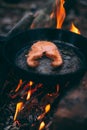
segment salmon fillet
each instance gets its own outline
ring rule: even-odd
[[[27,58],[27,64],[32,67],[35,67],[39,65],[39,61],[36,60],[40,58],[44,55],[48,57],[48,58],[52,59],[52,63],[50,64],[54,67],[57,67],[63,64],[63,60],[61,55],[59,51],[57,46],[52,42],[46,41],[39,41],[35,43],[31,46],[31,48],[28,53]]]

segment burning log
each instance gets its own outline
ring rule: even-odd
[[[56,26],[57,28],[61,28],[64,21],[66,15],[64,5],[65,1],[63,0],[54,0],[56,1],[50,0],[52,1],[48,2],[48,5],[46,9],[39,11],[36,15],[36,17],[33,22],[31,26],[31,28],[35,28],[48,27],[52,27],[50,28],[55,27],[56,24],[58,25]]]
[[[51,107],[51,105],[57,97],[59,90],[57,85],[56,90],[56,92],[54,91],[54,93],[49,93],[49,89],[47,89],[47,87],[41,84],[36,84],[31,81],[27,83],[28,82],[24,82],[21,80],[20,79],[19,83],[15,89],[9,91],[14,91],[13,95],[14,94],[17,93],[17,95],[17,96],[18,97],[14,96],[14,99],[16,100],[10,99],[11,100],[7,103],[9,104],[8,107],[9,112],[11,108],[12,113],[14,113],[14,109],[11,107],[16,106],[16,111],[14,116],[14,120],[16,122],[7,127],[14,129],[15,128],[19,128],[19,126],[22,130],[23,126],[25,128],[33,129],[34,127],[39,129],[40,127],[40,123],[45,121],[46,123],[46,128],[49,121],[50,115],[49,115]],[[22,94],[25,95],[24,93],[27,93],[27,95],[30,88],[30,98],[27,99],[28,98],[24,97],[25,99],[21,99],[22,96],[23,98]],[[8,108],[5,105],[6,109]],[[20,95],[21,92],[21,96],[19,96],[18,95]],[[18,100],[17,97],[20,98]],[[53,91],[54,89],[55,90],[54,88],[53,86]],[[26,126],[24,125],[25,123],[26,125]],[[16,104],[17,102],[17,106]]]
[[[4,114],[7,115],[6,110],[10,111],[9,112],[9,116],[10,116],[10,114],[12,119],[10,119],[10,117],[8,117],[6,116],[7,120],[6,118],[6,123],[7,123],[5,127],[6,127],[7,130],[12,129],[17,129],[19,130],[20,127],[20,129],[27,128],[33,130],[34,128],[36,129],[38,128],[39,130],[41,120],[44,119],[44,120],[48,120],[49,116],[47,116],[51,108],[50,109],[50,104],[47,103],[50,101],[50,95],[48,95],[48,99],[47,97],[46,99],[48,91],[47,92],[41,84],[35,85],[33,87],[32,84],[32,82],[26,83],[26,86],[25,84],[23,89],[23,82],[24,81],[20,80],[18,86],[17,84],[17,88],[13,90],[16,92],[16,93],[20,91],[21,89],[25,90],[29,87],[28,84],[31,85],[33,90],[34,91],[30,90],[34,93],[31,93],[31,95],[30,99],[29,99],[25,101],[26,100],[21,100],[21,97],[19,97],[18,104],[16,105],[17,100],[10,99],[7,106],[9,107],[6,107],[6,104],[3,110],[1,111],[4,111]],[[16,106],[17,110],[16,108],[15,116],[14,113],[15,107]],[[14,115],[14,120],[15,121],[13,124],[13,117],[12,115]],[[11,120],[11,122],[8,121],[8,118]],[[44,97],[44,102],[43,100]],[[40,98],[39,96],[40,94]],[[46,94],[46,97],[45,96]],[[47,125],[47,122],[46,123]],[[32,86],[33,88],[34,87],[33,89]]]

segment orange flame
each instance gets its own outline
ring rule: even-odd
[[[16,119],[18,114],[21,110],[23,106],[23,102],[19,102],[18,104],[17,102],[16,111],[14,117],[14,122]]]
[[[26,100],[29,100],[31,96],[31,90],[29,90],[27,96]]]
[[[45,113],[48,113],[49,112],[51,108],[50,104],[46,105],[45,109]]]
[[[20,88],[23,82],[21,78],[15,91],[16,93]]]
[[[29,83],[29,86],[32,86],[33,84],[33,82],[31,80]]]
[[[46,111],[39,116],[38,117],[37,119],[39,120],[43,118],[45,117],[43,116],[47,115],[45,114],[49,112],[51,108],[50,104],[48,104],[47,106],[46,104],[45,110]]]
[[[36,120],[40,120],[44,118],[45,114],[44,112],[43,114],[42,114],[36,118],[38,119]]]
[[[70,29],[70,31],[78,34],[81,34],[79,29],[72,23]]]
[[[45,126],[45,122],[43,120],[40,125],[39,130],[43,130]]]
[[[66,15],[64,6],[63,6],[65,2],[65,0],[59,0],[61,1],[57,0],[56,1],[56,14],[57,24],[56,28],[61,28],[64,21]]]
[[[31,90],[29,90],[27,94],[27,96],[26,100],[29,100],[31,96]],[[31,81],[29,81],[29,86],[30,88],[33,84],[33,82]]]

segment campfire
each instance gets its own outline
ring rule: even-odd
[[[50,86],[47,83],[45,84],[40,81],[38,83],[34,81],[31,80],[29,81],[17,78],[16,80],[15,76],[9,73],[9,74],[7,82],[4,83],[3,92],[1,93],[4,93],[6,91],[5,95],[7,99],[4,106],[3,105],[3,109],[0,110],[3,114],[4,117],[5,115],[5,119],[3,122],[3,119],[0,119],[3,123],[4,121],[4,127],[3,125],[4,130],[14,130],[12,129],[18,130],[27,129],[34,130],[48,130],[52,122],[53,118],[53,116],[57,108],[57,106],[56,101],[57,102],[59,98],[61,85],[58,82],[55,86],[55,83],[51,83],[53,84]],[[61,29],[66,16],[66,14],[64,6],[65,1],[63,0],[59,0],[61,1],[56,0],[56,5],[50,15],[50,20],[55,19],[56,23],[56,27],[57,29]],[[71,23],[70,31],[79,34],[81,34],[79,30],[74,24],[75,23]],[[69,84],[69,82],[68,82],[62,87],[67,87]],[[33,25],[32,23],[31,28],[34,28],[34,24]],[[54,109],[55,103],[56,105],[56,107]],[[13,77],[13,79],[11,78]],[[12,82],[11,80],[12,79]]]
[[[24,129],[22,128],[31,129],[36,129],[40,130],[44,129],[48,129],[51,123],[52,123],[53,115],[54,112],[56,108],[54,108],[55,100],[58,98],[59,94],[60,87],[57,83],[57,85],[53,87],[51,85],[51,89],[49,90],[44,84],[40,83],[36,83],[32,81],[24,81],[20,79],[18,83],[18,81],[17,77],[14,76],[14,77],[11,82],[10,80],[9,82],[10,76],[12,76],[12,74],[10,71],[8,78],[9,76],[8,83],[6,84],[4,84],[4,91],[3,89],[4,94],[7,99],[7,100],[2,109],[1,110],[6,118],[3,122],[5,126],[4,129],[9,130],[14,129],[12,128],[19,129]],[[5,92],[6,90],[6,94]]]

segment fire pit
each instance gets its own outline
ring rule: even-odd
[[[1,105],[0,114],[3,118],[0,119],[0,128],[3,130],[26,130],[30,129],[32,130],[36,129],[41,130],[46,130],[51,129],[50,127],[54,119],[54,117],[53,119],[54,114],[58,108],[58,104],[60,97],[63,97],[64,91],[70,88],[74,81],[80,80],[80,79],[83,75],[86,69],[86,61],[85,57],[87,53],[84,48],[84,44],[83,46],[82,43],[83,41],[86,46],[87,40],[87,39],[81,36],[82,35],[77,35],[68,31],[65,31],[61,29],[33,29],[34,30],[24,31],[15,35],[11,35],[3,38],[2,42],[5,41],[6,43],[3,48],[3,54],[6,61],[6,66],[8,70],[7,80],[3,81],[5,82],[2,89],[0,93],[1,97]],[[49,71],[45,71],[45,73],[43,70],[39,71],[39,69],[31,69],[27,68],[25,63],[24,61],[26,60],[24,55],[25,55],[32,44],[39,40],[44,40],[53,41],[59,48],[62,54],[63,59],[65,63],[69,62],[70,60],[70,64],[66,64],[63,65],[62,69],[60,68],[59,67],[57,71],[58,75],[54,73],[53,69],[52,68],[47,66]],[[43,58],[40,62],[42,66],[40,67],[43,67],[43,63],[47,62],[50,63],[50,59]],[[69,68],[70,75],[66,75],[66,70],[68,65],[72,65]],[[62,28],[62,24],[63,20],[60,24],[58,18],[57,20],[58,24],[57,25],[58,28]],[[64,1],[60,4],[63,10],[64,11],[66,10],[63,7]],[[57,113],[60,117],[61,113],[61,107],[59,107],[60,113]],[[79,33],[79,31],[75,28],[73,24],[72,23],[72,27]],[[50,17],[52,18],[54,17],[54,13],[52,13]],[[72,71],[73,71],[77,72],[71,75]],[[32,23],[31,28],[35,27]],[[65,13],[64,12],[62,16],[65,17]],[[22,62],[22,54],[24,58]],[[61,10],[61,8],[60,7],[57,11]],[[77,47],[73,46],[72,44],[76,45]],[[56,15],[60,15],[57,12]],[[71,27],[71,31],[74,31],[73,30]],[[38,73],[36,72],[40,73],[42,74],[36,74]],[[73,63],[73,61],[77,61]],[[80,49],[76,48],[79,47]],[[61,22],[61,17],[60,20]],[[61,73],[62,70],[62,75]],[[56,127],[55,130],[57,129]]]
[[[52,121],[54,111],[56,110],[56,106],[54,109],[54,105],[56,102],[56,100],[58,100],[60,88],[59,85],[55,85],[54,87],[50,86],[51,89],[49,90],[48,86],[45,85],[47,84],[37,83],[36,83],[32,81],[24,81],[20,79],[19,82],[17,76],[12,72],[10,72],[8,76],[8,78],[3,87],[1,94],[3,98],[3,102],[1,99],[1,108],[0,110],[2,114],[3,112],[3,117],[4,118],[0,119],[1,128],[4,129],[10,130],[11,129],[32,129],[41,129],[45,128],[47,129]],[[42,123],[44,126],[42,124],[42,128],[40,128]],[[13,79],[10,77],[11,75],[13,78]]]

